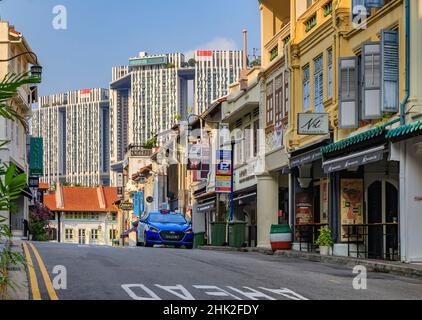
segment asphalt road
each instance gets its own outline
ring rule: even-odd
[[[258,253],[247,253],[159,248],[134,248],[83,246],[52,243],[32,243],[36,250],[28,243],[30,254],[33,261],[35,281],[30,276],[30,297],[36,296],[36,282],[42,300],[56,299],[63,300],[129,300],[133,299],[192,300],[255,300],[291,300],[306,299],[315,300],[338,299],[342,300],[395,299],[422,299],[422,279],[407,278],[388,274],[367,273],[367,288],[363,290],[353,289],[353,280],[356,275],[347,267],[288,258],[262,255]]]

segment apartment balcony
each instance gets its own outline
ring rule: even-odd
[[[267,67],[268,65],[273,63],[277,60],[284,56],[284,49],[290,40],[290,22],[281,28],[264,46],[263,61],[263,67]]]
[[[31,102],[35,102],[36,101],[31,101],[31,91],[29,85],[22,85],[17,89],[17,93],[15,97],[14,98],[16,105],[20,107],[24,112],[25,113],[29,112],[31,109]]]

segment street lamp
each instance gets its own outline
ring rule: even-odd
[[[40,82],[41,81],[42,71],[42,66],[38,64],[38,59],[37,55],[33,52],[31,51],[28,51],[21,53],[14,56],[8,59],[0,60],[0,62],[7,62],[15,59],[21,56],[28,54],[28,55],[32,55],[35,59],[36,64],[32,66],[31,65],[30,72],[31,77],[38,78]]]

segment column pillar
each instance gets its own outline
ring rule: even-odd
[[[266,175],[257,176],[257,235],[258,247],[265,248],[271,248],[270,239],[270,234],[271,224],[278,224],[278,193],[279,187],[277,178],[268,174]]]

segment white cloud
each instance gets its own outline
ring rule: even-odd
[[[194,57],[194,52],[197,50],[238,50],[237,44],[234,40],[222,37],[217,37],[212,40],[196,47],[197,48],[189,50],[184,53],[186,59],[188,59]]]

